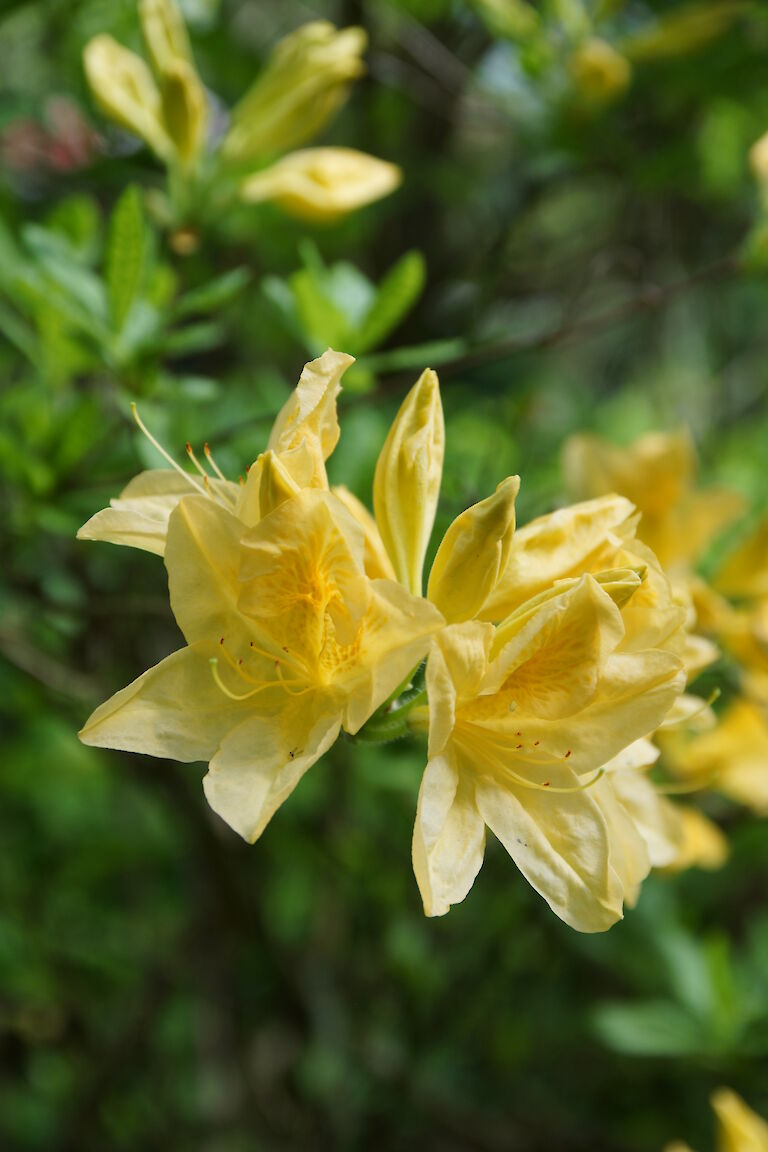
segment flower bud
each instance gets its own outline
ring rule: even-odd
[[[406,397],[397,415],[377,461],[374,482],[374,510],[381,537],[399,580],[412,594],[421,595],[424,558],[434,521],[441,480],[445,439],[444,425],[437,373],[427,368]]]
[[[598,103],[607,103],[621,96],[630,84],[632,70],[629,61],[611,45],[601,38],[591,37],[582,42],[576,49],[570,59],[570,68],[574,84],[580,93],[589,100]]]
[[[192,54],[185,24],[181,13],[173,0],[139,0],[139,15],[142,31],[152,67],[158,76],[164,76],[176,61],[182,60],[192,65]]]
[[[193,66],[183,59],[177,59],[169,63],[162,77],[162,106],[166,129],[174,144],[180,160],[185,164],[195,160],[204,145],[207,124],[208,104],[204,88]]]
[[[83,58],[86,77],[96,102],[114,122],[143,139],[161,159],[167,162],[173,157],[174,147],[164,127],[161,96],[150,70],[141,58],[123,47],[108,35],[98,35],[85,46]]]
[[[309,149],[291,153],[269,168],[248,178],[241,187],[241,197],[248,202],[272,201],[288,214],[311,221],[332,221],[347,213],[390,194],[401,182],[402,174],[397,166],[352,149],[341,147]]]
[[[278,43],[266,68],[233,111],[232,124],[223,146],[224,156],[236,162],[249,161],[295,148],[318,134],[346,99],[351,82],[363,72],[361,57],[366,45],[366,34],[362,28],[352,27],[339,31],[328,21],[315,21],[305,25]]]
[[[433,564],[428,585],[428,597],[442,613],[450,624],[475,619],[505,570],[515,529],[515,500],[521,483],[518,476],[505,479],[493,495],[467,509],[453,521],[442,540]]]

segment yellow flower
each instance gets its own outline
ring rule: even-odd
[[[402,171],[395,165],[349,148],[326,147],[307,149],[290,153],[270,167],[247,178],[241,186],[241,197],[248,202],[272,201],[285,212],[308,221],[328,222],[390,194],[402,181]]]
[[[665,571],[674,576],[680,571],[687,574],[714,537],[743,511],[743,499],[735,492],[714,488],[698,491],[694,488],[697,467],[695,448],[689,434],[683,431],[675,433],[649,433],[628,446],[619,447],[592,435],[580,435],[569,438],[564,451],[564,469],[569,490],[578,499],[591,498],[614,492],[629,498],[642,515],[638,533],[655,553]]]
[[[602,104],[615,100],[626,91],[631,81],[632,70],[630,62],[606,40],[598,37],[590,37],[577,46],[570,59],[570,68],[574,84],[581,94],[591,101]]]
[[[86,77],[95,99],[105,113],[117,123],[140,137],[167,165],[176,162],[192,164],[203,150],[208,117],[208,103],[204,88],[196,72],[183,20],[173,0],[143,0],[139,5],[140,19],[152,66],[151,70],[140,57],[124,48],[108,35],[98,35],[86,45],[83,58]]]
[[[768,723],[762,708],[743,697],[735,697],[720,714],[717,726],[710,731],[698,734],[677,731],[659,734],[665,759],[672,771],[682,779],[700,782],[702,786],[710,787],[747,806],[760,815],[768,815]]]
[[[367,41],[366,32],[360,27],[350,27],[338,32],[329,21],[315,21],[304,25],[278,43],[265,69],[233,111],[231,126],[222,146],[225,157],[238,162],[256,160],[277,152],[281,153],[298,147],[318,134],[346,100],[352,82],[364,72],[362,57]]]
[[[711,1101],[717,1120],[717,1152],[768,1152],[768,1124],[747,1106],[741,1098],[729,1089],[721,1088],[712,1095]],[[676,1142],[666,1146],[665,1152],[690,1152],[689,1146]]]
[[[492,829],[528,880],[563,920],[580,931],[602,931],[620,918],[624,897],[632,898],[651,864],[648,843],[612,779],[599,779],[608,763],[658,725],[681,690],[684,678],[679,657],[659,649],[624,651],[625,628],[609,576],[603,585],[587,574],[526,603],[498,627],[475,621],[449,626],[435,638],[427,667],[429,703],[429,757],[420,792],[413,843],[414,868],[427,914],[440,915],[465,897],[482,863],[486,825]],[[618,600],[623,600],[625,576],[617,582]]]
[[[666,863],[666,871],[673,873],[680,872],[695,867],[706,870],[716,870],[723,866],[729,856],[729,847],[727,839],[718,826],[701,811],[691,805],[679,805],[674,808],[680,823],[681,838],[677,852],[672,860]]]
[[[188,478],[187,492],[179,493],[180,469],[163,489],[155,471],[145,493],[127,499],[149,502],[155,521],[133,503],[93,519],[83,534],[164,552],[172,609],[187,644],[95,710],[80,734],[84,743],[188,761],[210,760],[204,788],[210,805],[242,836],[253,842],[305,772],[334,742],[342,728],[354,734],[393,692],[426,654],[431,634],[443,623],[437,610],[390,580],[368,578],[364,566],[365,534],[341,501],[324,486],[299,485],[296,474],[313,481],[312,460],[321,465],[335,443],[335,399],[339,377],[351,358],[330,352],[308,367],[296,392],[278,416],[269,447],[245,487]]]

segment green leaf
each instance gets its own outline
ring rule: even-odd
[[[130,186],[123,194],[115,206],[110,220],[105,265],[105,272],[111,321],[115,331],[120,330],[140,288],[144,269],[146,250],[146,226],[140,192],[135,186]]]
[[[380,345],[413,307],[423,289],[426,277],[425,260],[419,251],[405,253],[388,272],[380,284],[374,300],[356,337],[356,350],[362,354]]]
[[[365,366],[376,372],[407,370],[415,368],[421,370],[426,367],[433,367],[457,359],[467,352],[468,347],[465,341],[457,338],[429,342],[422,345],[411,346],[395,349],[365,357]]]
[[[594,1031],[606,1046],[615,1051],[634,1056],[685,1056],[703,1052],[708,1046],[706,1032],[687,1011],[672,1001],[650,1000],[639,1003],[606,1003],[597,1008],[592,1017]]]
[[[242,267],[233,269],[197,288],[187,292],[179,299],[174,310],[175,315],[181,317],[197,314],[210,313],[223,307],[243,291],[252,278],[248,269]]]

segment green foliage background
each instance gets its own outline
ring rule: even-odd
[[[580,937],[558,922],[494,843],[471,896],[441,921],[424,920],[410,866],[410,835],[424,750],[414,744],[363,748],[344,741],[309,775],[254,848],[241,843],[205,806],[200,768],[84,749],[74,734],[93,706],[179,644],[160,559],[105,545],[75,544],[76,528],[155,455],[130,422],[129,401],[180,459],[185,441],[210,442],[224,471],[235,476],[255,457],[304,360],[330,343],[360,356],[341,403],[342,435],[331,473],[369,500],[374,460],[403,391],[428,362],[440,370],[449,439],[439,529],[511,471],[521,473],[520,522],[564,499],[558,453],[566,435],[589,427],[622,442],[645,430],[690,425],[701,449],[704,479],[740,487],[757,513],[768,507],[767,303],[760,200],[747,166],[747,149],[768,127],[768,9],[737,3],[727,18],[693,12],[671,51],[637,52],[630,89],[614,102],[594,103],[573,85],[568,64],[574,14],[584,10],[617,46],[683,6],[672,2],[497,4],[441,0],[292,1],[190,0],[185,7],[205,85],[231,106],[279,36],[314,15],[367,26],[369,73],[323,139],[363,148],[402,164],[406,182],[397,194],[329,229],[307,229],[267,209],[237,209],[207,221],[191,244],[158,224],[163,176],[149,155],[99,119],[89,104],[79,58],[85,41],[100,30],[139,44],[133,0],[4,0],[0,23],[0,548],[0,1147],[16,1152],[368,1150],[645,1152],[681,1136],[702,1150],[712,1147],[708,1092],[725,1082],[768,1116],[768,840],[764,823],[720,801],[709,802],[732,836],[732,859],[721,873],[651,878],[636,910],[606,936]],[[55,97],[72,97],[101,137],[87,164],[55,163]],[[19,163],[19,124],[46,126],[49,142]]]

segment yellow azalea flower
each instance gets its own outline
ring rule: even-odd
[[[186,491],[178,493],[181,470],[172,471],[163,489],[157,471],[123,504],[89,523],[83,535],[162,550],[168,574],[171,607],[187,644],[95,710],[80,734],[84,743],[188,761],[210,760],[204,788],[210,804],[240,835],[253,842],[304,773],[334,742],[342,728],[354,734],[426,654],[432,633],[443,624],[439,611],[389,579],[372,579],[365,573],[365,534],[342,502],[324,486],[311,486],[315,451],[324,470],[324,454],[335,445],[335,399],[339,377],[352,358],[329,352],[307,368],[297,391],[277,417],[270,444],[242,489],[218,477],[199,482],[189,475]],[[310,484],[300,485],[291,470],[293,466]]]
[[[768,1152],[768,1125],[763,1119],[750,1109],[738,1095],[729,1089],[721,1088],[712,1095],[711,1102],[717,1121],[717,1152]],[[690,1152],[689,1146],[678,1142],[666,1146],[665,1152]]]
[[[576,48],[570,58],[570,69],[574,84],[578,91],[589,100],[597,104],[604,104],[621,96],[630,85],[632,73],[631,63],[620,52],[604,39],[597,37],[589,37]]]
[[[665,571],[674,576],[679,569],[687,572],[722,528],[743,512],[743,499],[736,493],[717,488],[695,490],[696,465],[695,448],[689,434],[682,431],[675,433],[652,433],[641,437],[631,445],[619,447],[592,435],[580,435],[569,438],[564,451],[564,469],[569,489],[576,498],[591,498],[614,492],[629,498],[643,516],[637,533],[653,550]]]
[[[241,197],[248,202],[272,202],[289,214],[309,221],[329,222],[388,195],[398,187],[402,179],[401,170],[395,165],[349,148],[327,147],[306,149],[290,153],[270,167],[247,178],[241,186]]]
[[[682,779],[700,782],[747,806],[760,815],[768,815],[768,722],[762,708],[744,697],[735,697],[720,714],[717,726],[710,731],[699,734],[678,731],[659,734],[665,759],[672,771]]]
[[[196,72],[183,19],[173,0],[141,0],[139,7],[140,20],[152,67],[148,67],[140,57],[121,46],[108,35],[99,35],[87,43],[83,55],[86,78],[97,102],[106,114],[120,125],[140,136],[166,165],[178,161],[185,165],[194,162],[201,152],[204,144],[208,117],[208,103],[204,88]]]
[[[211,475],[205,479],[202,489],[221,502],[234,507],[236,516],[247,526],[254,526],[275,503],[274,489],[281,476],[285,493],[291,488],[313,487],[328,488],[325,461],[336,446],[340,432],[335,405],[343,374],[353,362],[353,357],[330,350],[306,365],[297,386],[276,418],[268,443],[268,454],[262,454],[250,469],[244,486],[227,481],[216,468],[206,444],[205,454],[211,465]],[[167,469],[152,469],[137,476],[106,509],[96,513],[78,532],[78,539],[101,540],[129,546],[164,555],[169,516],[183,496],[202,491],[199,479],[174,466]]]
[[[498,627],[475,621],[449,626],[435,638],[427,667],[429,706],[429,757],[420,792],[413,843],[414,868],[427,914],[440,915],[466,896],[482,863],[486,825],[499,838],[524,875],[562,919],[581,931],[602,931],[621,917],[624,897],[634,898],[640,878],[650,869],[649,845],[610,779],[599,779],[604,766],[658,725],[682,689],[684,675],[680,659],[664,650],[624,651],[625,630],[621,611],[606,587],[587,574],[524,605]]]
[[[665,866],[665,870],[672,873],[681,872],[693,867],[712,871],[722,867],[729,857],[729,847],[727,839],[719,827],[700,810],[690,805],[680,805],[674,806],[680,826],[681,837],[677,853]]]
[[[364,71],[362,57],[367,41],[366,33],[361,27],[349,27],[339,32],[329,21],[315,21],[304,25],[278,43],[265,69],[233,111],[231,126],[222,146],[224,156],[237,162],[257,160],[277,152],[282,153],[298,147],[318,134],[346,100],[351,85]]]

